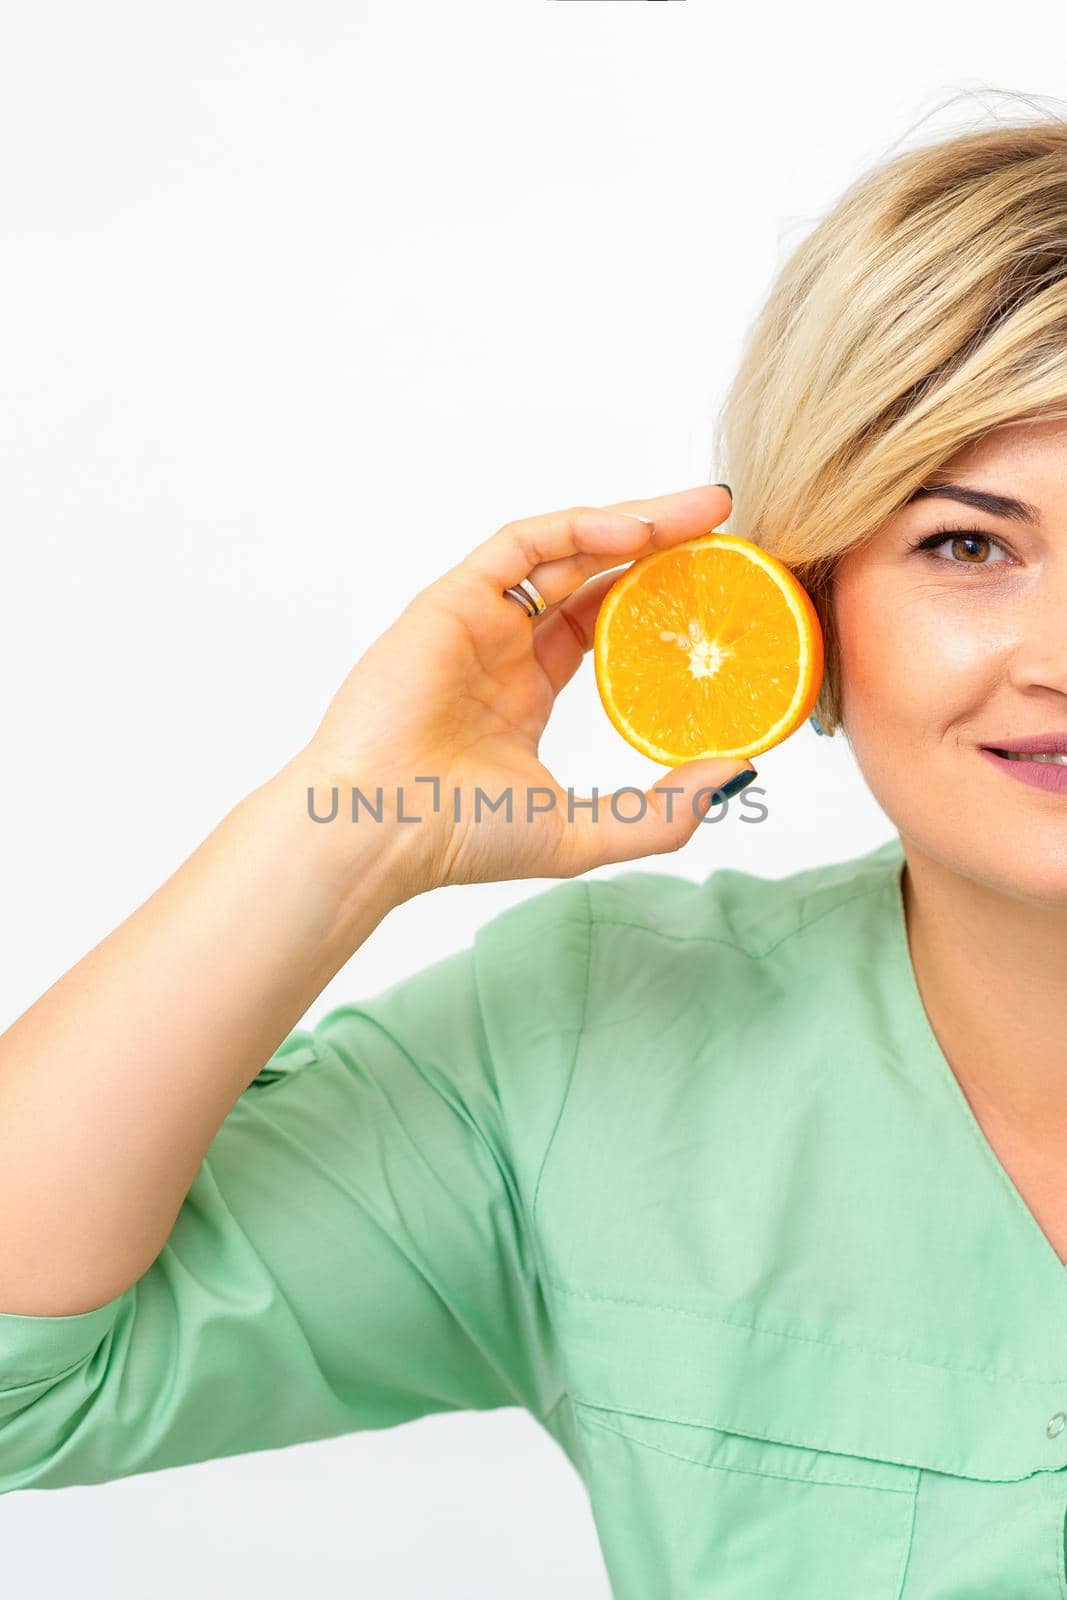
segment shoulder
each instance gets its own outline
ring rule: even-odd
[[[656,870],[630,869],[608,876],[564,881],[512,905],[478,930],[474,943],[474,971],[485,1013],[514,1016],[521,995],[526,1028],[536,1034],[546,1027],[563,1034],[582,1030],[594,1005],[601,1010],[618,1005],[632,982],[648,986],[650,974],[657,973],[656,995],[662,1004],[692,984],[695,965],[704,981],[711,969],[727,981],[734,972],[746,979],[781,984],[790,965],[805,966],[832,952],[858,949],[867,935],[860,928],[865,918],[871,937],[878,937],[888,900],[878,892],[892,889],[903,856],[899,835],[862,854],[773,878],[722,866],[698,881]]]
[[[558,1276],[587,1284],[609,1282],[630,1283],[634,1276],[630,1237],[616,1226],[619,1216],[655,1220],[657,1247],[687,1249],[693,1235],[687,1218],[702,1216],[715,1239],[748,1239],[745,1209],[753,1195],[772,1195],[798,1125],[840,1125],[834,1107],[856,1104],[857,1057],[877,1058],[885,1009],[881,987],[886,941],[894,929],[894,877],[904,857],[899,836],[862,855],[773,878],[723,867],[696,881],[657,871],[629,871],[587,882],[590,935],[581,1027],[535,1202],[549,1248],[560,1252]],[[573,1217],[583,1211],[582,1238],[576,1240]]]

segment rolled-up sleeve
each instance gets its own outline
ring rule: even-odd
[[[581,880],[562,883],[509,908],[480,929],[470,947],[432,964],[369,1000],[335,1007],[318,1024],[293,1031],[232,1108],[208,1149],[159,1257],[135,1284],[106,1304],[73,1317],[0,1314],[0,1491],[95,1483],[167,1467],[403,1423],[430,1412],[518,1405],[544,1416],[560,1396],[530,1217],[530,1200],[566,1088],[582,1023],[589,939],[588,894]]]

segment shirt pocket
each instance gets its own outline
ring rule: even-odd
[[[616,1600],[899,1600],[904,1591],[920,1480],[937,1441],[953,1437],[952,1391],[932,1372],[925,1386],[913,1381],[907,1363],[842,1340],[832,1324],[765,1309],[758,1319],[744,1306],[702,1303],[695,1294],[685,1306],[555,1282],[552,1311],[560,1342],[576,1464],[584,1480]]]
[[[579,1461],[616,1600],[845,1600],[899,1600],[910,1550],[919,1468],[813,1448],[791,1438],[758,1437],[710,1425],[600,1406],[572,1397]]]

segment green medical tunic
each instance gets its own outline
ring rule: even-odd
[[[405,1422],[431,1412],[522,1406],[552,1435],[584,1481],[614,1595],[629,1600],[1031,1600],[1067,1596],[1067,1272],[985,1139],[927,1022],[910,963],[901,896],[902,847],[897,836],[865,855],[775,880],[720,867],[700,882],[646,869],[556,883],[492,918],[467,948],[289,1035],[233,1107],[208,1150],[163,1250],[141,1279],[107,1304],[73,1316],[0,1315],[0,1491],[82,1484]]]

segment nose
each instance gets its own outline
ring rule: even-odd
[[[1049,569],[1019,602],[1009,668],[1011,680],[1018,689],[1032,691],[1043,689],[1057,691],[1067,698],[1067,553],[1064,559]]]

